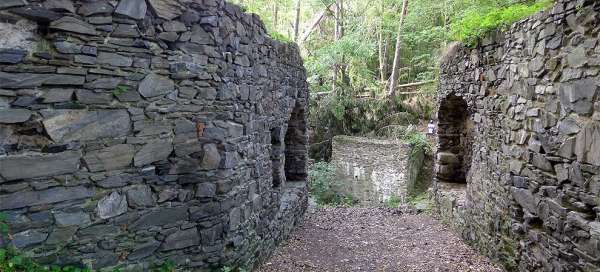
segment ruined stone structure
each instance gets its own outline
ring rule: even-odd
[[[336,167],[337,177],[342,186],[342,191],[351,195],[363,205],[379,205],[395,197],[405,203],[410,196],[418,195],[430,187],[431,177],[422,173],[431,170],[431,166],[427,164],[426,155],[421,151],[412,150],[410,145],[399,140],[386,140],[347,136],[335,136],[332,141],[332,162]]]
[[[463,237],[481,251],[503,263],[511,270],[526,271],[600,271],[600,94],[599,90],[600,82],[600,2],[559,0],[554,7],[514,24],[509,30],[496,33],[481,41],[477,48],[469,49],[459,45],[453,46],[442,64],[439,94],[439,140],[436,166],[437,188],[436,198],[443,216],[462,232]]]
[[[95,269],[119,265],[146,270],[150,264],[173,260],[185,270],[205,271],[223,266],[250,268],[267,255],[286,236],[301,217],[307,204],[307,150],[306,121],[308,93],[305,73],[297,46],[272,40],[257,16],[243,13],[240,8],[220,0],[76,0],[1,0],[0,9],[0,211],[8,215],[12,240],[0,243],[10,243],[45,263],[86,265]]]

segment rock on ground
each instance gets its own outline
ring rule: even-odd
[[[465,244],[459,237],[433,218],[423,215],[403,214],[395,210],[372,208],[325,208],[307,216],[304,223],[293,233],[291,238],[275,252],[272,258],[260,267],[258,272],[315,271],[426,271],[472,271],[491,272],[503,270]]]

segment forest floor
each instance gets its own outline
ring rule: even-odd
[[[448,271],[471,271],[494,272],[503,270],[470,248],[456,235],[438,221],[426,215],[411,213],[397,209],[381,208],[321,208],[307,213],[303,223],[297,228],[288,241],[281,245],[270,259],[257,271],[261,272],[340,271],[396,271],[400,272],[417,271],[437,272]]]

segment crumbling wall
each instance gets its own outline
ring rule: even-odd
[[[332,163],[337,167],[337,176],[342,184],[344,192],[350,194],[365,205],[377,205],[388,200],[392,197],[406,199],[408,192],[408,155],[411,147],[396,140],[379,140],[347,136],[335,136],[332,141]]]
[[[12,240],[8,242],[44,263],[86,265],[94,269],[119,265],[145,270],[151,264],[172,260],[185,269],[203,271],[227,265],[250,268],[267,255],[291,230],[301,217],[307,204],[306,175],[307,150],[306,119],[308,92],[305,73],[297,46],[270,40],[258,16],[243,13],[240,8],[220,0],[148,0],[92,1],[50,0],[2,0],[0,4],[2,23],[0,50],[0,212],[8,214]],[[273,173],[282,170],[280,186],[273,186]],[[9,28],[19,31],[12,41],[5,39]],[[280,137],[277,146],[273,144],[272,137]],[[284,164],[275,165],[274,155]]]
[[[559,0],[553,8],[516,23],[509,30],[496,33],[481,41],[476,49],[455,48],[442,64],[439,94],[440,106],[451,94],[466,100],[470,120],[474,123],[473,134],[472,157],[466,179],[466,199],[440,202],[455,204],[446,206],[445,214],[458,226],[466,240],[470,241],[480,250],[502,262],[511,270],[530,271],[600,271],[600,99],[600,68],[599,17],[600,3],[596,1],[583,1]],[[443,184],[438,180],[438,196],[444,196]]]

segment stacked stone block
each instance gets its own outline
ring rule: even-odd
[[[559,0],[552,8],[514,24],[509,30],[495,33],[482,40],[476,49],[468,49],[458,45],[452,48],[442,64],[439,94],[440,104],[450,95],[460,96],[466,101],[471,120],[475,123],[471,165],[467,178],[466,203],[458,213],[463,236],[482,251],[502,262],[511,270],[528,271],[600,271],[600,265],[600,75],[600,3],[596,1]]]
[[[152,264],[172,260],[184,270],[205,271],[227,265],[250,268],[267,256],[301,218],[307,203],[306,176],[306,119],[308,92],[305,73],[297,46],[270,40],[259,18],[221,0],[146,0],[95,1],[63,0],[2,0],[0,4],[1,29],[17,31],[8,34],[0,29],[0,205],[0,212],[8,214],[12,240],[0,243],[11,243],[43,263],[86,265],[95,269],[120,265],[145,270]],[[272,187],[271,132],[275,127],[290,137],[283,138],[280,147],[293,182],[276,188]]]

